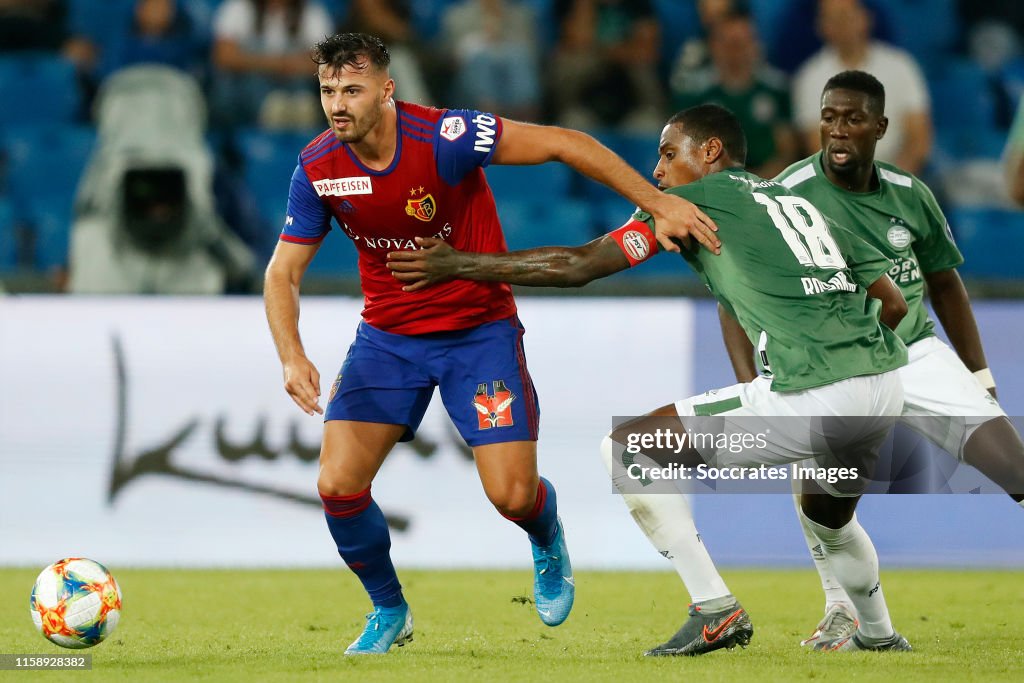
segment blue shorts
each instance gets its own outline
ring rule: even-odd
[[[448,414],[468,445],[475,446],[504,442],[537,440],[539,423],[539,402],[527,368],[522,339],[525,331],[517,317],[513,317],[463,330],[415,335],[399,335],[383,331],[361,322],[340,372],[332,386],[325,413],[325,420],[346,420],[405,425],[407,429],[401,440],[408,441],[413,438],[437,386]]]

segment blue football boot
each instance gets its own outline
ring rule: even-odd
[[[536,610],[544,624],[555,627],[565,621],[571,610],[574,600],[575,586],[562,523],[558,518],[555,538],[549,546],[532,545],[535,568],[535,579],[534,594]]]
[[[376,607],[373,613],[366,615],[367,622],[361,635],[345,651],[345,655],[385,654],[392,645],[402,646],[413,640],[413,619],[407,602],[400,606],[392,608],[382,607]]]

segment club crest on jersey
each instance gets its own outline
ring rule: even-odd
[[[900,249],[904,248],[911,243],[911,235],[901,218],[893,217],[889,220],[892,226],[887,233],[887,239],[893,247]]]
[[[432,194],[428,194],[418,199],[409,199],[405,210],[407,215],[412,216],[421,221],[428,222],[433,218],[436,212],[436,204]]]
[[[473,405],[477,412],[479,430],[485,430],[493,428],[514,426],[511,409],[511,405],[516,398],[515,394],[506,387],[504,380],[493,380],[493,394],[488,394],[488,383],[479,383],[473,401]]]

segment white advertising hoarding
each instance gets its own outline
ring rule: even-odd
[[[11,297],[0,300],[0,565],[42,565],[68,555],[84,555],[117,565],[240,566],[337,565],[339,561],[323,520],[315,487],[321,420],[302,413],[287,397],[259,298],[214,299]],[[644,412],[692,393],[693,304],[676,299],[559,298],[520,301],[529,366],[541,401],[540,471],[555,483],[575,565],[583,567],[665,567],[612,491],[596,449],[613,416]],[[500,517],[487,502],[464,444],[435,399],[413,444],[399,444],[384,466],[372,490],[392,525],[393,554],[399,567],[503,567],[529,564],[529,543],[521,531]],[[345,298],[309,298],[302,301],[301,331],[309,354],[320,371],[324,398],[353,337],[362,302]]]

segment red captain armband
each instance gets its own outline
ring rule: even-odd
[[[621,227],[608,234],[618,245],[627,258],[631,267],[638,265],[658,252],[658,244],[653,232],[646,223],[635,219],[632,219]]]

